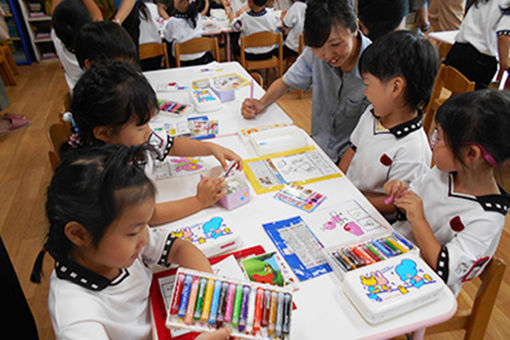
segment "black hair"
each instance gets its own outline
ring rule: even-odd
[[[87,59],[93,63],[111,59],[119,59],[133,62],[137,62],[137,48],[128,32],[120,25],[111,21],[98,21],[84,25],[80,30],[76,37],[75,44],[75,53],[79,64],[81,68],[85,68],[85,61]]]
[[[266,5],[267,4],[267,0],[252,0],[254,4],[258,7],[261,7]]]
[[[52,23],[56,35],[70,52],[74,53],[75,49],[74,44],[76,35],[77,35],[83,25],[92,22],[92,19],[89,12],[83,3],[79,0],[62,0],[55,8],[52,15]]]
[[[81,76],[74,88],[71,100],[71,112],[79,130],[80,139],[83,146],[103,144],[95,138],[93,132],[94,127],[101,126],[107,126],[117,130],[134,116],[138,119],[138,126],[144,125],[149,121],[158,107],[156,94],[148,81],[136,65],[120,61],[106,61],[95,64]]]
[[[396,29],[402,21],[404,14],[404,7],[401,0],[380,0],[376,1],[372,0],[358,0],[358,17],[361,22],[368,30],[368,37],[373,41],[385,34]]]
[[[357,18],[355,12],[350,3],[350,0],[312,0],[307,2],[307,8],[305,13],[304,32],[304,40],[306,45],[312,47],[322,47],[328,39],[331,32],[331,28],[333,24],[338,24],[344,27],[353,33],[357,30]]]
[[[99,147],[84,148],[72,153],[68,153],[56,170],[47,191],[46,212],[49,224],[49,230],[43,251],[37,257],[31,277],[32,282],[40,282],[43,257],[46,251],[55,259],[67,259],[72,249],[72,244],[65,234],[65,226],[70,222],[76,222],[82,225],[91,234],[93,243],[97,245],[107,229],[121,214],[124,209],[147,199],[154,199],[156,190],[151,180],[146,176],[142,167],[138,165],[137,160],[144,155],[146,148],[142,146],[128,147],[117,145],[107,145]]]
[[[422,105],[427,103],[430,97],[439,66],[439,58],[436,50],[428,40],[419,37],[415,34],[404,30],[399,30],[388,33],[377,40],[363,51],[359,63],[359,70],[360,74],[369,73],[376,77],[383,82],[385,82],[395,77],[399,76],[404,78],[406,82],[405,97],[407,103],[414,111]]]
[[[179,13],[182,15],[184,14],[188,22],[191,26],[193,28],[195,28],[197,24],[198,14],[204,10],[205,6],[205,1],[203,0],[195,0],[190,2],[189,0],[188,0],[189,4],[189,5],[185,13]]]
[[[510,92],[493,90],[479,90],[456,95],[447,100],[438,110],[435,117],[435,121],[443,130],[446,143],[452,151],[455,157],[464,164],[462,154],[462,150],[466,143],[476,143],[482,145],[492,156],[498,165],[503,164],[510,156]]]

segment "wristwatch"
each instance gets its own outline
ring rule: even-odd
[[[119,19],[115,18],[113,18],[112,21],[120,25],[121,25],[121,23]]]

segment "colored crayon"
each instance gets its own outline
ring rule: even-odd
[[[207,285],[207,279],[205,278],[201,278],[200,281],[198,294],[195,307],[194,318],[195,320],[199,320],[201,316],[203,305],[205,293],[206,283]]]
[[[285,334],[289,334],[290,330],[290,316],[292,308],[292,297],[289,293],[285,293],[284,296],[284,312],[283,316],[282,333]]]
[[[275,332],[275,336],[280,337],[282,333],[283,322],[284,302],[284,294],[283,292],[279,292],[277,298],[277,309],[276,313]]]
[[[365,245],[370,252],[376,256],[379,260],[384,260],[385,258],[383,254],[382,254],[373,247],[370,243],[366,243]]]
[[[263,305],[261,322],[261,326],[263,327],[267,327],[269,323],[269,318],[271,302],[271,292],[267,290],[264,293]]]
[[[365,254],[359,246],[354,246],[350,248],[358,257],[362,258],[365,264],[368,265],[374,262],[370,257]]]
[[[199,282],[198,278],[194,278],[192,282],[190,294],[188,303],[184,319],[184,323],[188,325],[192,323],[196,299],[197,297]]]
[[[227,293],[227,300],[224,317],[224,321],[227,322],[231,322],[232,318],[232,314],[235,296],[236,288],[236,284],[234,283],[230,283],[228,292]]]
[[[237,284],[236,289],[234,304],[233,312],[232,317],[232,322],[231,320],[232,325],[237,327],[239,323],[241,308],[243,293],[243,287],[241,284]]]
[[[225,309],[226,305],[227,293],[229,287],[229,283],[227,282],[223,282],[221,286],[221,290],[219,299],[218,310],[216,321],[217,321],[217,326],[219,327],[224,320]]]
[[[409,250],[413,249],[413,245],[404,238],[402,237],[398,234],[394,232],[392,235],[399,241],[406,246]]]
[[[170,314],[177,314],[179,308],[182,291],[185,275],[183,274],[179,274],[176,280],[174,290],[174,295],[171,303]]]
[[[253,323],[253,333],[257,333],[260,329],[262,316],[262,312],[264,305],[263,306],[264,298],[264,291],[263,289],[259,287],[256,291],[255,309]]]
[[[391,257],[393,256],[392,252],[388,250],[385,246],[376,240],[372,240],[372,244],[376,246],[376,248],[380,250],[386,257]]]
[[[342,251],[351,261],[357,268],[360,267],[362,267],[364,264],[362,260],[357,258],[348,248],[343,248]]]
[[[245,330],[248,316],[248,304],[251,291],[251,289],[248,285],[244,285],[243,288],[243,292],[241,305],[241,309],[238,328],[241,333]]]
[[[375,262],[381,261],[380,260],[380,258],[370,251],[366,245],[367,244],[365,244],[360,245],[360,246],[363,252],[368,256]]]
[[[277,301],[277,293],[273,291],[271,294],[270,311],[269,315],[268,334],[272,336],[274,334],[276,321]]]
[[[256,298],[257,292],[252,290],[250,293],[250,296],[248,302],[248,311],[246,323],[246,333],[250,333],[251,332],[253,327],[255,310],[256,302]]]
[[[178,313],[177,313],[179,317],[184,317],[186,312],[189,297],[192,281],[192,276],[187,274],[183,286],[181,299],[178,311]]]
[[[381,243],[385,244],[393,251],[395,255],[398,255],[402,253],[399,249],[394,246],[390,241],[385,238],[381,238],[383,239],[380,239]]]
[[[356,269],[357,267],[355,263],[341,250],[340,249],[337,253],[343,258],[344,262],[348,263],[351,269]]]
[[[212,279],[208,279],[204,300],[203,308],[201,317],[201,321],[207,322],[209,317],[210,310],[211,304],[214,285],[214,280]]]
[[[400,244],[391,237],[386,237],[386,240],[400,251],[400,253],[406,253],[407,251],[407,250],[403,248]]]
[[[219,280],[215,280],[212,299],[210,311],[209,318],[208,322],[212,324],[216,322],[217,315],[218,311],[220,295],[222,286],[222,282]]]
[[[348,263],[343,260],[342,256],[335,251],[335,252],[332,253],[333,256],[345,271],[349,271],[351,268],[351,267]]]

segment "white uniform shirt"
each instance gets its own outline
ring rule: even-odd
[[[510,35],[510,15],[503,15],[500,8],[510,5],[510,0],[491,0],[486,3],[480,2],[477,6],[473,5],[468,11],[460,27],[459,32],[454,41],[461,43],[469,43],[475,47],[479,52],[487,55],[497,57],[497,37],[500,35]]]
[[[232,22],[232,28],[236,31],[241,32],[241,36],[248,36],[255,33],[267,31],[276,32],[278,25],[278,20],[274,15],[265,9],[259,12],[247,11]],[[267,53],[274,49],[276,45],[272,46],[256,47],[245,48],[245,52],[255,54],[260,54]],[[240,46],[240,39],[239,44]]]
[[[168,229],[147,228],[149,243],[143,250],[138,259],[128,268],[123,270],[119,277],[111,281],[82,267],[70,260],[65,262],[56,261],[54,270],[51,276],[48,303],[52,323],[57,339],[92,339],[96,340],[109,339],[151,339],[151,330],[149,306],[149,293],[152,277],[152,271],[146,266],[155,264],[166,265],[169,252],[174,240]]]
[[[384,194],[383,186],[388,180],[399,179],[409,183],[420,177],[430,169],[432,153],[425,133],[422,126],[422,113],[416,118],[388,130],[380,126],[379,119],[373,113],[372,104],[366,110],[351,135],[351,146],[356,152],[349,166],[346,175],[353,184],[368,197],[377,195]]]
[[[299,38],[303,31],[304,22],[305,18],[305,14],[307,6],[305,2],[299,1],[295,1],[292,5],[287,12],[282,22],[284,26],[290,29],[287,36],[285,40],[285,45],[290,49],[298,53],[299,43]]]
[[[70,91],[72,91],[75,85],[81,76],[85,72],[81,68],[79,64],[75,55],[67,49],[63,43],[58,37],[53,29],[51,29],[51,38],[53,42],[58,58],[62,67],[64,71],[65,78]]]
[[[510,206],[510,196],[502,190],[503,195],[473,196],[454,192],[454,175],[442,171],[435,167],[425,175],[411,184],[410,188],[422,199],[425,216],[436,238],[443,247],[438,260],[436,271],[456,295],[461,291],[462,283],[480,274],[496,251],[505,222],[505,216]],[[411,224],[406,221],[398,221],[392,225],[399,232],[409,239],[415,242]]]
[[[162,20],[159,15],[157,6],[155,3],[145,2],[145,6],[148,8],[149,17],[145,19],[142,16],[140,11],[140,26],[139,24],[140,31],[139,40],[139,44],[152,43],[161,43],[162,41],[160,30],[160,24],[157,20]]]
[[[167,178],[171,176],[170,169],[169,158],[167,158],[173,146],[174,138],[166,133],[161,133],[159,134],[153,131],[149,138],[147,144],[152,147],[153,151],[147,153],[146,162],[144,168],[146,176],[153,180]]]
[[[169,19],[166,25],[164,33],[165,39],[170,43],[172,43],[172,54],[175,58],[175,50],[174,43],[182,43],[195,38],[202,37],[203,29],[199,14],[197,14],[196,21],[196,25],[193,29],[186,16],[181,14],[176,14]],[[186,54],[182,54],[180,59],[186,61],[190,60],[194,60],[202,57],[206,52],[200,52],[202,53]]]

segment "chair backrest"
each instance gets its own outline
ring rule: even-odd
[[[298,53],[299,54],[301,54],[305,47],[304,36],[303,34],[300,34],[299,38]]]
[[[71,134],[70,126],[67,122],[60,121],[60,122],[53,124],[49,127],[48,133],[48,137],[51,143],[52,148],[50,148],[48,154],[52,168],[54,171],[60,162],[60,158],[59,151],[62,145],[67,142]]]
[[[426,133],[429,134],[436,110],[449,98],[454,95],[475,90],[475,83],[468,79],[459,71],[453,67],[442,64],[436,77],[431,97],[428,104],[425,108],[424,127]]]
[[[441,333],[446,331],[467,330],[464,339],[474,340],[475,339],[483,339],[490,317],[506,268],[506,264],[501,259],[493,258],[480,276],[481,282],[474,300],[473,305],[470,311],[459,309],[454,317],[447,322],[427,329],[426,334],[432,334]]]
[[[179,67],[181,66],[180,56],[183,54],[190,54],[204,52],[213,51],[215,56],[216,61],[220,62],[219,49],[218,41],[216,37],[199,37],[187,41],[182,43],[175,43],[175,52],[176,66]]]
[[[283,76],[283,38],[282,33],[276,33],[267,31],[252,34],[248,36],[241,36],[240,53],[240,62],[245,69],[250,70],[277,67],[279,68],[280,76]],[[256,47],[272,46],[274,45],[278,45],[278,57],[274,56],[266,60],[258,60],[254,61],[246,60],[245,52],[245,48]]]
[[[164,61],[164,67],[169,69],[169,60],[166,43],[147,43],[139,45],[139,56],[140,60],[143,60],[160,56],[162,56]]]

